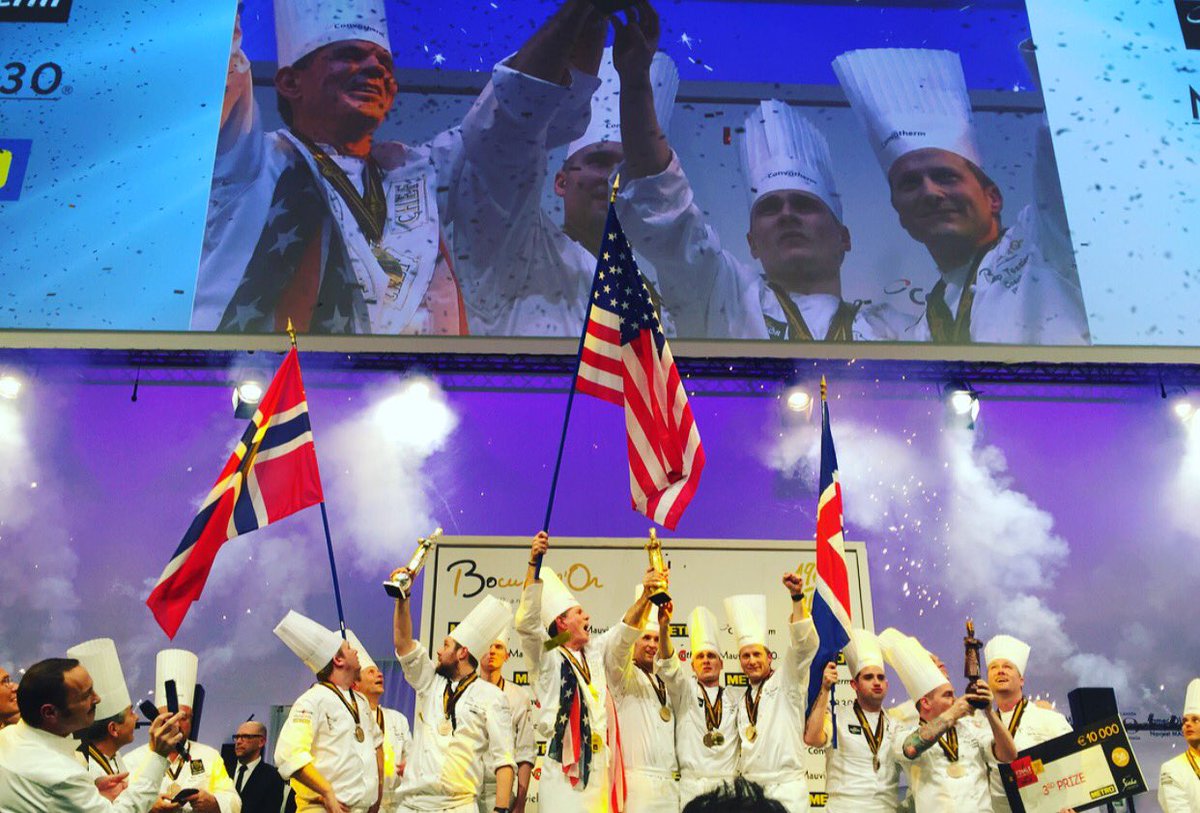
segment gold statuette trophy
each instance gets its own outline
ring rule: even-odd
[[[656,535],[656,529],[650,528],[649,539],[645,547],[649,557],[649,565],[662,576],[663,585],[652,591],[648,598],[655,605],[660,607],[670,602],[671,598],[666,589],[667,573],[667,567],[662,554],[662,546]]]
[[[408,600],[414,580],[422,568],[428,553],[435,545],[443,532],[443,528],[438,528],[428,537],[419,539],[414,553],[407,566],[408,573],[397,573],[394,579],[382,583],[388,595],[394,598]]]
[[[971,693],[982,678],[980,653],[983,647],[982,642],[975,637],[973,619],[966,619],[966,636],[964,640],[965,653],[964,668],[964,677],[968,679],[967,692]],[[988,705],[988,701],[968,701],[972,707],[978,709],[985,709]]]

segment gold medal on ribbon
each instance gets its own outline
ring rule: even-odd
[[[669,707],[664,705],[660,707],[659,717],[665,722],[670,722],[672,718],[671,711]]]
[[[361,725],[356,725],[354,733],[356,741],[362,744],[365,740],[365,733]]]
[[[593,733],[591,737],[591,747],[592,753],[599,753],[603,747],[603,738],[597,733]]]
[[[447,736],[451,734],[453,729],[451,721],[447,718],[443,718],[438,724],[437,729],[442,736]]]
[[[711,748],[715,747],[716,743],[713,734],[710,730],[703,735],[703,743],[706,747]]]
[[[952,778],[962,778],[965,774],[964,766],[957,762],[952,762],[947,769],[947,774]]]
[[[752,743],[756,741],[757,737],[757,730],[756,725],[752,724],[745,729],[745,738],[747,741]]]

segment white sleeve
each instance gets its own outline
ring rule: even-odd
[[[626,182],[619,191],[616,202],[618,216],[632,246],[652,263],[656,271],[664,305],[675,318],[678,335],[682,337],[763,339],[768,338],[761,314],[757,272],[746,268],[722,248],[719,237],[694,201],[693,191],[676,155],[672,153],[671,162],[662,173]]]
[[[541,611],[543,582],[534,581],[524,587],[515,617],[515,627],[526,657],[529,673],[529,685],[535,685],[543,668],[547,654],[543,645],[548,639],[547,632],[541,626]]]
[[[683,709],[686,704],[695,702],[696,698],[691,693],[700,690],[695,681],[689,678],[675,653],[672,657],[665,659],[658,659],[656,672],[663,681],[671,701],[677,712]]]
[[[1158,801],[1163,813],[1194,813],[1189,801],[1187,791],[1177,780],[1171,767],[1171,762],[1166,762],[1161,767],[1159,780]]]
[[[210,778],[208,790],[216,799],[221,813],[241,813],[242,805],[241,799],[219,753],[214,753],[210,770]]]
[[[495,697],[487,704],[485,722],[488,735],[488,757],[487,768],[492,773],[505,766],[517,767],[514,755],[514,731],[513,720],[507,699],[502,691],[488,692]]]
[[[514,743],[516,764],[526,763],[531,765],[535,764],[537,757],[537,749],[532,710],[532,702],[528,694],[522,693],[523,702],[514,714],[513,721],[515,736]]]
[[[420,641],[415,641],[415,647],[403,656],[397,655],[405,679],[417,694],[430,690],[436,680],[437,676],[433,662],[428,652]]]
[[[807,704],[807,695],[809,679],[809,671],[818,649],[819,637],[812,618],[805,618],[789,624],[789,645],[785,656],[783,674],[788,689],[801,705],[801,713]]]
[[[634,644],[641,635],[640,631],[620,621],[601,636],[599,642],[605,670],[605,675],[610,691],[619,694],[627,693],[635,677],[632,657]]]
[[[313,762],[314,758],[312,751],[314,732],[321,721],[320,705],[311,693],[305,692],[293,705],[277,739],[274,755],[275,764],[282,778],[287,781],[300,769]]]

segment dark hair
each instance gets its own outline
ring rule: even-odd
[[[18,686],[17,699],[21,718],[29,726],[40,727],[42,705],[49,704],[60,710],[66,708],[68,702],[67,691],[64,678],[66,673],[81,664],[78,660],[69,658],[51,658],[35,663],[25,672]]]
[[[547,633],[550,638],[553,638],[559,634],[558,622],[557,619],[553,619],[547,627]]]
[[[277,104],[277,109],[284,122],[290,128],[293,122],[293,112],[289,101],[277,92],[276,94]],[[296,70],[306,70],[312,63],[317,50],[314,50],[293,63],[290,67]]]
[[[124,720],[126,712],[122,711],[117,714],[102,720],[96,720],[93,724],[83,731],[78,733],[77,735],[84,745],[90,744],[102,741],[109,737],[108,728],[109,724],[121,724]]]
[[[738,775],[732,783],[726,782],[716,789],[695,798],[684,807],[682,813],[786,813],[786,809],[781,801],[766,797],[763,787]]]
[[[317,681],[328,682],[331,680],[333,671],[335,667],[334,663],[334,659],[331,658],[329,662],[319,671],[316,674]]]

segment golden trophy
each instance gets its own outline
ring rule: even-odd
[[[973,620],[968,618],[966,622],[966,630],[967,634],[964,640],[965,653],[964,668],[964,677],[968,679],[967,692],[971,693],[982,678],[982,670],[980,653],[983,647],[982,643],[975,635]],[[973,708],[980,709],[985,709],[988,705],[987,701],[968,701]]]
[[[655,605],[660,607],[670,602],[671,598],[666,590],[667,574],[668,570],[662,554],[662,546],[657,537],[655,529],[651,528],[649,534],[649,540],[645,547],[649,557],[650,566],[662,576],[663,584],[651,592],[648,598]]]
[[[407,600],[411,592],[413,581],[424,565],[428,553],[434,546],[443,533],[443,529],[439,527],[428,538],[419,538],[415,551],[407,566],[407,572],[396,573],[394,579],[382,583],[388,595],[394,598]]]

